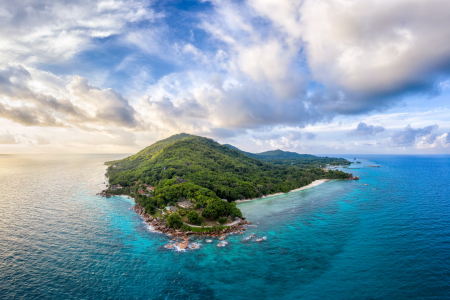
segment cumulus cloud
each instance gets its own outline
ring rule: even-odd
[[[385,128],[381,126],[369,125],[363,122],[360,122],[357,126],[357,128],[347,133],[347,136],[360,136],[358,137],[365,136],[372,136],[378,133],[385,131]]]
[[[164,18],[165,5],[158,6],[158,15],[151,7],[152,3],[140,0],[56,1],[0,1],[2,24],[0,31],[0,109],[0,117],[26,126],[75,127],[89,133],[104,133],[108,138],[97,140],[108,144],[115,139],[134,144],[135,136],[130,132],[155,131],[165,135],[184,131],[224,139],[255,130],[268,131],[286,127],[301,129],[309,125],[329,122],[338,115],[359,114],[388,108],[410,94],[448,91],[448,78],[450,74],[450,45],[446,42],[450,37],[450,4],[443,0],[353,1],[344,0],[304,1],[288,0],[208,1],[208,13],[189,12],[173,24],[170,18]],[[101,48],[105,46],[127,52],[121,63],[98,70],[106,78],[115,72],[125,72],[130,64],[135,64],[135,74],[124,79],[124,88],[119,88],[113,83],[86,75],[90,80],[76,74],[87,74],[86,66],[92,69],[91,52],[109,54]],[[414,129],[410,127],[391,136],[390,144],[405,147],[414,144],[418,138],[431,145],[443,137],[433,132],[423,133],[426,128]],[[257,138],[282,147],[296,146],[301,139],[312,140],[317,136],[313,133],[292,131],[281,134]],[[383,127],[361,123],[348,136],[372,136],[383,131]],[[61,77],[37,69],[41,66],[57,70]],[[189,33],[183,38],[183,27],[189,28]],[[156,74],[146,74],[147,69],[154,69]],[[117,60],[115,55],[104,59]],[[86,65],[78,69],[77,63]],[[117,133],[119,129],[129,133]]]
[[[302,7],[303,35],[306,46],[307,59],[313,75],[327,86],[340,88],[359,102],[371,99],[381,105],[394,100],[392,96],[415,91],[431,91],[434,87],[442,73],[450,74],[450,46],[444,42],[450,38],[450,2],[440,0],[422,1],[418,0],[412,1],[406,0],[383,2],[374,0],[360,1],[329,0],[320,2],[307,0]],[[369,101],[363,105],[370,109]],[[348,99],[349,104],[354,102]]]
[[[148,6],[148,1],[123,1],[119,0],[97,1],[82,0],[78,1],[62,1],[42,0],[36,1],[18,0],[14,1],[0,0],[2,26],[0,28],[0,51],[3,61],[37,64],[47,62],[53,63],[71,58],[78,52],[88,47],[93,38],[104,38],[124,32],[130,24],[146,21],[151,21],[158,17]]]
[[[8,132],[5,134],[1,134],[0,137],[0,144],[19,144],[19,143],[15,138],[13,135]]]
[[[427,1],[424,10],[424,1],[418,0],[413,1],[405,0],[390,2],[371,0],[362,2],[341,0],[312,1],[278,0],[255,1],[238,3],[214,1],[215,13],[204,16],[201,27],[222,44],[221,51],[226,52],[225,69],[234,76],[245,75],[258,85],[264,84],[272,88],[276,100],[295,98],[299,103],[306,100],[306,87],[309,82],[320,82],[320,87],[307,91],[313,96],[310,100],[314,108],[332,117],[336,114],[357,114],[390,107],[407,95],[415,93],[435,93],[442,74],[450,75],[450,45],[444,41],[450,39],[450,3],[440,0]]]
[[[389,138],[389,146],[394,147],[410,147],[415,145],[416,138],[425,137],[426,140],[433,141],[437,137],[429,137],[432,135],[432,131],[436,130],[438,127],[438,125],[434,125],[428,126],[422,128],[414,129],[409,125],[402,131],[396,132],[393,136]]]
[[[278,125],[301,127],[321,121],[329,120],[329,115],[325,114],[306,101],[298,101],[294,99],[286,99],[280,104],[271,90],[262,86],[255,85],[253,81],[245,80],[240,82],[219,76],[210,77],[206,74],[192,73],[187,76],[180,74],[172,74],[164,77],[148,89],[148,96],[142,99],[139,111],[149,116],[154,122],[159,121],[163,127],[180,130],[190,130],[194,132],[204,132],[212,128],[225,128],[235,130],[241,130],[267,128],[272,128]],[[167,88],[161,90],[162,86]]]
[[[290,131],[282,131],[278,133],[266,134],[253,134],[252,139],[256,144],[264,149],[290,149],[296,151],[305,147],[300,141],[304,135],[308,140],[313,140],[316,136],[316,134],[308,132],[303,132],[288,130]]]
[[[111,123],[117,125],[128,127],[137,127],[137,121],[135,118],[135,110],[123,96],[118,92],[112,89],[108,89],[102,90],[90,84],[87,78],[85,78],[78,76],[74,76],[72,82],[66,87],[74,99],[87,107],[87,113],[91,122],[106,123]]]
[[[425,136],[425,142],[429,144],[433,144],[436,139],[439,136],[436,134],[432,133]]]
[[[134,109],[120,93],[111,89],[101,89],[91,85],[85,77],[74,76],[72,80],[66,87],[60,86],[59,98],[41,91],[35,91],[31,74],[22,66],[14,66],[2,64],[0,68],[0,116],[26,126],[54,126],[61,127],[74,126],[87,129],[89,124],[104,126],[112,125],[133,128],[143,125],[137,119],[137,115]]]
[[[450,141],[448,132],[440,135],[436,134],[429,134],[433,136],[430,140],[427,136],[422,138],[422,140],[415,146],[420,149],[433,149],[445,148],[450,149]]]
[[[268,25],[264,26],[259,22],[257,27],[253,22],[264,17],[268,8],[265,4],[270,1],[256,3],[252,1],[241,3],[214,1],[215,13],[203,16],[200,27],[225,46],[220,49],[223,66],[227,71],[237,77],[244,76],[258,84],[268,85],[277,98],[288,99],[297,97],[305,92],[307,87],[307,73],[305,68],[300,68],[296,61],[302,45],[301,38],[298,34],[291,36],[282,28],[278,30]],[[298,12],[293,14],[286,8],[281,13],[286,12],[290,17],[297,18],[296,24],[298,25]],[[294,8],[299,5],[289,1],[288,8]],[[275,9],[284,6],[287,2],[273,5]]]
[[[51,95],[33,91],[30,85],[32,78],[30,73],[22,65],[14,66],[6,64],[0,64],[0,98],[2,95],[5,102],[0,104],[0,115],[25,125],[63,126],[63,123],[58,121],[56,117],[51,115],[50,111],[67,115],[77,119],[84,119],[85,113],[81,109],[75,106],[67,99],[57,99]]]

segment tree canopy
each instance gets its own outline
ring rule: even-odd
[[[158,142],[144,149],[136,154],[121,160],[107,162],[108,168],[107,172],[110,184],[120,184],[125,188],[119,192],[133,195],[137,203],[145,208],[149,212],[154,212],[156,208],[162,208],[167,205],[172,205],[181,199],[191,199],[195,202],[195,208],[203,208],[201,217],[212,219],[231,216],[231,217],[242,216],[241,212],[232,201],[239,199],[245,199],[258,197],[279,192],[286,192],[306,185],[317,179],[325,178],[334,179],[343,179],[348,178],[349,174],[335,170],[326,171],[316,165],[335,159],[322,158],[290,152],[285,152],[280,150],[249,156],[239,150],[225,146],[207,138],[185,134],[179,134]],[[283,163],[270,163],[262,160],[271,158],[282,159]],[[154,186],[154,190],[148,192],[146,186]],[[289,165],[285,159],[297,161]],[[340,162],[349,164],[347,160],[336,159]],[[259,156],[265,159],[254,158]]]

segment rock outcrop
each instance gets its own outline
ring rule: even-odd
[[[247,222],[244,218],[239,219],[239,222],[228,228],[226,228],[220,232],[194,232],[190,231],[184,232],[180,230],[175,230],[166,226],[165,223],[165,219],[160,217],[154,218],[149,214],[145,213],[145,208],[135,204],[131,209],[144,218],[144,219],[147,224],[152,226],[155,231],[166,234],[169,234],[174,237],[187,238],[191,235],[204,236],[218,237],[227,234],[236,232],[241,233],[246,230],[245,226],[251,224],[251,222]]]
[[[346,180],[359,180],[359,177],[357,176],[353,177],[353,173],[352,175],[351,172]]]

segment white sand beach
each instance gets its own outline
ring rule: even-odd
[[[310,184],[300,188],[292,190],[288,192],[289,193],[295,192],[311,188],[319,185],[328,181],[330,181],[330,179],[321,179],[313,181],[311,184]],[[280,195],[287,194],[287,193],[283,193],[279,192],[281,193],[277,193],[269,195],[267,195],[259,198],[247,199],[243,199],[237,200],[234,202],[239,203],[251,201],[256,199],[260,199],[275,196]]]

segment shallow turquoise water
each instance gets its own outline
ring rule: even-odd
[[[0,299],[309,299],[450,299],[450,156],[357,156],[363,163],[360,169],[351,171],[361,177],[361,181],[332,181],[307,190],[240,204],[242,211],[257,227],[249,228],[247,233],[226,238],[230,243],[224,248],[202,242],[202,249],[183,252],[168,251],[162,247],[168,240],[165,236],[148,231],[141,218],[129,209],[134,204],[124,197],[102,198],[94,195],[103,188],[104,161],[119,158],[112,155],[32,156],[0,156]],[[252,233],[257,237],[267,236],[267,240],[261,243],[243,240]],[[369,164],[380,164],[382,168],[363,168]]]

